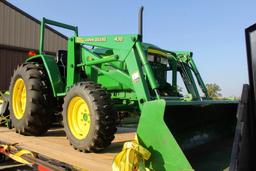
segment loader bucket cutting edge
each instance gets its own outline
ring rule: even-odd
[[[203,170],[207,168],[214,167],[209,170],[224,169],[228,164],[230,155],[229,147],[228,149],[226,162],[218,163],[211,161],[206,161],[206,157],[209,160],[213,160],[224,155],[216,152],[221,145],[216,145],[216,142],[225,144],[223,139],[227,137],[233,137],[234,130],[235,126],[237,105],[238,103],[234,101],[225,101],[189,102],[170,102],[163,100],[153,100],[155,101],[146,102],[143,107],[137,131],[138,136],[140,143],[150,150],[152,155],[147,165],[155,170],[185,170]],[[210,148],[215,153],[214,158],[207,156]],[[231,151],[232,144],[232,140],[230,140],[229,145]],[[223,151],[223,147],[221,147],[221,151]],[[206,151],[203,151],[198,149],[202,149]],[[208,166],[211,164],[215,166]]]

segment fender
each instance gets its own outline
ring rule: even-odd
[[[26,62],[38,62],[43,64],[45,68],[51,85],[53,94],[56,98],[57,97],[59,93],[60,94],[65,92],[65,87],[62,79],[61,76],[59,69],[53,56],[47,55],[37,55],[27,59]]]

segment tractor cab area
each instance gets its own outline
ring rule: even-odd
[[[185,99],[190,100],[197,100],[201,101],[203,99],[210,99],[207,92],[206,87],[202,79],[200,74],[197,69],[192,57],[193,53],[189,51],[169,51],[161,49],[156,46],[149,44],[143,43],[147,57],[153,71],[155,77],[158,82],[159,86],[158,91],[159,89],[159,94],[163,97],[172,97],[168,99],[179,100]],[[180,77],[185,89],[186,89],[187,95],[186,93],[187,98],[183,96],[180,89],[182,85],[178,85],[178,77]],[[200,96],[199,89],[202,93]],[[168,81],[168,77],[171,78]]]

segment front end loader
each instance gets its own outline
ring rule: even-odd
[[[157,170],[190,170],[197,169],[198,163],[192,160],[198,157],[193,150],[211,142],[221,141],[225,137],[232,135],[232,131],[235,125],[237,102],[233,101],[212,100],[208,95],[206,87],[194,62],[190,51],[171,51],[162,49],[154,45],[143,42],[142,37],[142,25],[140,24],[140,34],[97,36],[79,36],[77,27],[43,18],[41,25],[41,35],[39,51],[37,55],[28,58],[25,63],[19,66],[15,71],[10,84],[10,103],[9,107],[12,123],[18,133],[28,135],[43,135],[50,127],[53,119],[54,113],[62,111],[64,128],[68,139],[75,149],[84,152],[96,152],[106,148],[114,138],[117,120],[120,113],[137,113],[140,117],[137,131],[138,141],[152,153],[151,157],[147,164],[148,167]],[[74,36],[68,38],[67,49],[60,49],[56,57],[44,53],[44,33],[46,24],[68,29],[74,31]],[[179,74],[189,94],[189,98],[182,96],[178,90],[177,79]],[[203,91],[203,96],[200,96],[198,87]],[[167,76],[171,77],[171,81],[167,82]],[[142,9],[139,15],[142,22]]]

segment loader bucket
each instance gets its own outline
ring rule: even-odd
[[[190,170],[222,170],[228,166],[232,144],[232,139],[235,129],[236,113],[238,102],[234,101],[206,101],[177,102],[162,100],[154,100],[144,104],[138,127],[137,132],[140,143],[150,150],[152,154],[147,166],[155,170],[189,171]]]

